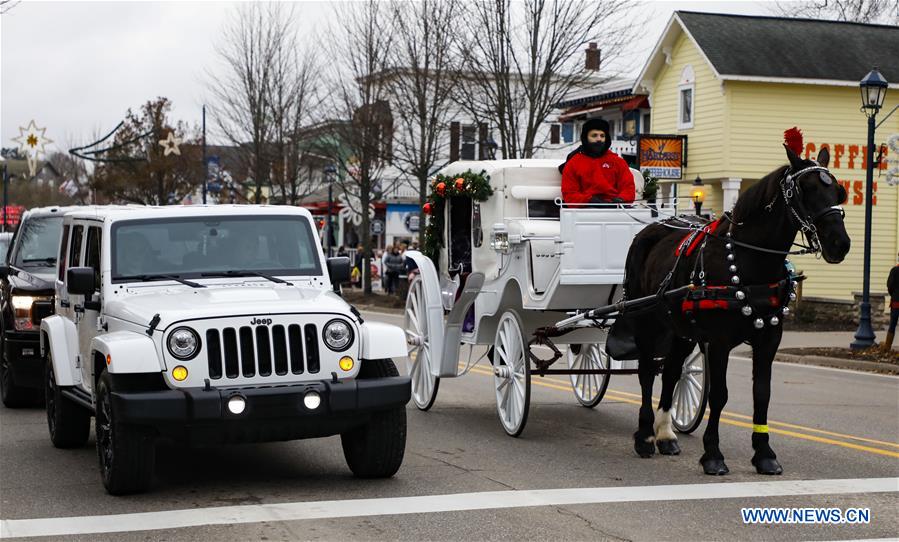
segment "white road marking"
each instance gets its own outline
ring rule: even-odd
[[[578,488],[542,490],[521,490],[422,496],[268,504],[204,508],[110,515],[7,520],[0,520],[0,538],[15,537],[61,536],[183,528],[210,525],[244,524],[248,523],[463,511],[525,507],[656,501],[672,501],[817,495],[888,493],[899,492],[899,478],[868,478],[862,479],[802,480],[790,481],[722,483],[626,487]]]

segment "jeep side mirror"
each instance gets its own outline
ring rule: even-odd
[[[332,284],[336,287],[341,284],[349,282],[351,274],[350,259],[349,257],[332,257],[327,259],[327,269]]]
[[[93,295],[96,289],[95,276],[94,269],[89,267],[78,267],[68,269],[67,274],[67,289],[70,294],[80,295],[84,295],[87,301]]]

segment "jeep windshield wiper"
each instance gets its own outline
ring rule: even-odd
[[[257,271],[245,270],[230,270],[226,271],[212,272],[201,273],[201,276],[206,277],[241,277],[252,276],[264,278],[272,282],[293,285],[290,282],[268,274]]]
[[[178,275],[156,274],[141,274],[139,275],[131,275],[114,277],[117,279],[124,280],[139,280],[144,281],[167,280],[172,280],[191,287],[194,288],[205,288],[206,286],[195,282],[180,278]]]
[[[57,261],[57,257],[49,257],[45,258],[27,258],[22,260],[22,264],[35,263],[39,263],[46,264],[46,266],[51,266],[55,265]]]

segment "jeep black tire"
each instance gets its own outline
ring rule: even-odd
[[[46,400],[45,404],[48,427],[51,441],[54,447],[64,449],[82,447],[88,440],[90,432],[91,412],[62,395],[61,391],[56,382],[52,362],[48,355],[45,370],[45,392]]]
[[[14,377],[5,353],[5,339],[0,339],[0,399],[6,408],[19,408],[35,404],[35,396],[37,393],[33,390],[19,386],[15,382]]]
[[[367,424],[341,435],[342,446],[347,464],[355,476],[362,478],[385,478],[393,476],[401,466],[404,457],[407,429],[406,410],[404,405],[390,409],[373,413]],[[392,360],[364,360],[357,379],[392,377],[400,375]]]
[[[111,398],[111,386],[109,374],[105,370],[98,382],[96,392],[96,417],[95,427],[98,457],[103,484],[108,493],[115,495],[122,495],[146,491],[151,485],[154,472],[155,456],[155,439],[146,431],[139,427],[131,426],[118,422]]]

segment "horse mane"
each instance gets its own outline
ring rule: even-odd
[[[740,195],[733,209],[734,221],[741,222],[760,210],[774,199],[778,192],[779,188],[779,182],[790,166],[782,166],[767,175]]]

